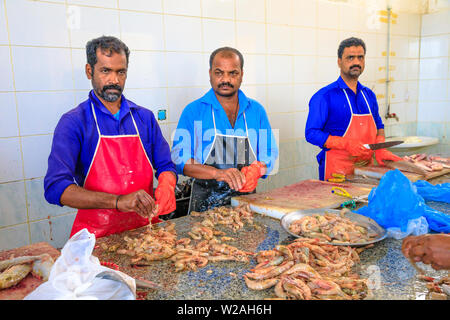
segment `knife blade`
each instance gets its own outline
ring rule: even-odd
[[[382,149],[398,145],[404,142],[405,141],[389,141],[387,142],[371,144],[364,144],[364,147],[368,148],[366,149],[377,150]]]

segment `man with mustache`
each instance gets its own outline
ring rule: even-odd
[[[323,88],[313,95],[309,103],[309,112],[305,129],[305,138],[310,143],[323,149],[317,156],[319,167],[319,179],[324,180],[333,179],[333,173],[345,175],[354,173],[355,162],[365,166],[373,162],[373,153],[378,164],[384,166],[383,160],[397,161],[402,159],[383,148],[374,152],[362,145],[367,144],[380,143],[385,141],[384,126],[379,115],[377,100],[374,92],[360,83],[358,79],[364,70],[366,49],[365,43],[360,39],[352,37],[341,41],[338,51],[338,65],[340,69],[340,76],[338,80]]]
[[[51,204],[79,209],[72,227],[70,236],[85,228],[99,237],[132,229],[160,221],[158,217],[174,212],[176,207],[174,190],[177,178],[175,165],[171,160],[169,147],[152,112],[126,99],[122,94],[127,76],[129,53],[129,49],[122,41],[114,37],[102,36],[88,42],[86,46],[87,62],[85,68],[86,76],[91,81],[93,88],[89,93],[88,99],[62,116],[55,130],[52,147],[48,161],[48,170],[44,180],[45,198]],[[158,185],[153,199],[153,167],[158,181]]]
[[[265,110],[258,102],[245,96],[240,88],[243,77],[243,56],[238,50],[228,47],[223,47],[215,50],[210,57],[210,64],[209,75],[212,88],[201,98],[187,105],[183,111],[175,133],[172,150],[172,158],[176,165],[178,173],[194,178],[192,185],[189,211],[204,211],[214,207],[230,204],[232,196],[244,194],[254,191],[260,178],[265,178],[272,170],[278,155],[277,145]]]

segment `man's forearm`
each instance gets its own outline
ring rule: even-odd
[[[81,209],[115,209],[116,205],[117,195],[101,192],[91,191],[73,184],[65,189],[61,196],[60,200],[61,204],[74,208]]]
[[[183,174],[187,176],[199,179],[215,179],[217,174],[217,169],[214,167],[208,165],[204,165],[197,162],[193,159],[189,159],[191,160],[188,160],[183,169]]]

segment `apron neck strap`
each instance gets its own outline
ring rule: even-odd
[[[215,134],[217,134],[216,127],[215,117],[214,113],[214,109],[212,106],[211,110],[212,108],[212,114],[214,129]],[[248,129],[245,113],[245,111],[243,111],[244,120],[246,132],[246,136],[248,137]],[[237,122],[237,119],[236,120]]]
[[[347,93],[345,89],[344,88],[342,89],[345,95],[348,102],[348,103],[350,110],[352,116],[353,114],[352,106]],[[368,114],[372,115],[372,114],[369,103],[368,102],[362,90],[360,90],[361,93],[365,101],[368,108],[369,112]]]
[[[100,131],[96,115],[94,106],[91,100],[91,108],[94,118],[99,136],[101,136],[102,135]],[[136,135],[140,136],[139,135],[139,132],[136,123],[132,114],[131,110],[130,108],[130,112],[129,110],[134,126],[136,131]],[[214,117],[214,114],[213,115]]]

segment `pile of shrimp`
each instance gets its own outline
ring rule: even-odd
[[[230,228],[234,231],[238,231],[240,229],[244,227],[245,223],[248,223],[249,225],[253,225],[253,221],[254,213],[250,208],[248,204],[235,207],[230,207],[224,206],[211,209],[204,212],[198,212],[192,211],[191,214],[193,216],[200,216],[204,218],[201,224],[207,227],[213,227],[216,225],[222,225],[226,226]]]
[[[244,251],[222,242],[233,240],[233,238],[226,236],[225,232],[215,229],[215,225],[225,225],[236,231],[244,227],[245,223],[253,224],[253,212],[247,207],[239,207],[235,208],[227,207],[220,207],[201,213],[193,212],[192,216],[204,216],[203,222],[196,222],[188,233],[191,238],[185,238],[177,239],[177,235],[175,229],[175,223],[168,221],[166,227],[149,226],[146,231],[135,238],[124,237],[127,249],[118,249],[117,253],[132,256],[131,263],[137,265],[149,265],[152,261],[170,259],[174,264],[176,272],[189,270],[196,271],[200,268],[205,267],[209,262],[224,261],[250,262],[249,258],[253,253]]]
[[[253,290],[262,290],[274,287],[274,292],[277,298],[282,299],[317,300],[339,299],[350,300],[357,300],[365,298],[368,293],[367,279],[360,279],[358,275],[351,272],[352,266],[359,261],[358,252],[350,247],[336,246],[331,245],[320,239],[298,238],[287,246],[277,245],[274,249],[258,252],[255,257],[258,264],[243,276],[247,287]]]
[[[175,271],[179,271],[190,270],[195,271],[199,268],[204,267],[210,262],[223,261],[228,261],[249,262],[249,257],[254,253],[243,251],[233,246],[223,243],[234,239],[227,236],[225,232],[214,229],[218,225],[224,225],[236,231],[244,227],[245,223],[253,225],[253,213],[248,206],[241,206],[234,208],[222,206],[201,213],[197,212],[191,212],[191,215],[205,217],[202,221],[194,224],[188,234],[192,238],[187,238],[183,238],[177,241],[176,254],[170,258],[175,263]],[[198,240],[197,244],[191,243],[191,240]]]
[[[332,213],[316,214],[309,216],[305,216],[300,219],[293,222],[289,225],[289,230],[293,233],[300,236],[310,238],[318,238],[323,239],[329,242],[338,243],[359,243],[373,240],[378,237],[378,234],[373,232],[369,232],[367,228],[355,223],[349,219],[344,217],[346,210],[341,210],[340,214],[338,215]]]
[[[125,254],[133,257],[130,262],[133,264],[144,265],[152,261],[168,259],[176,253],[175,247],[177,239],[177,236],[174,222],[168,221],[166,227],[155,227],[151,225],[147,227],[146,232],[142,233],[136,238],[131,238],[125,235],[124,239],[127,249],[118,249],[117,254]]]
[[[429,290],[428,295],[430,299],[435,300],[447,300],[450,296],[450,272],[449,275],[440,279],[434,279],[436,278],[426,276],[422,274],[418,275],[419,279],[426,282],[426,286]]]
[[[176,249],[177,253],[170,258],[174,263],[176,272],[188,270],[195,271],[199,268],[205,267],[209,262],[226,261],[250,262],[249,257],[253,255],[253,253],[244,251],[230,245],[222,243],[219,239],[215,238],[208,240],[202,240],[195,244],[191,244],[191,238],[182,238],[177,243]]]

